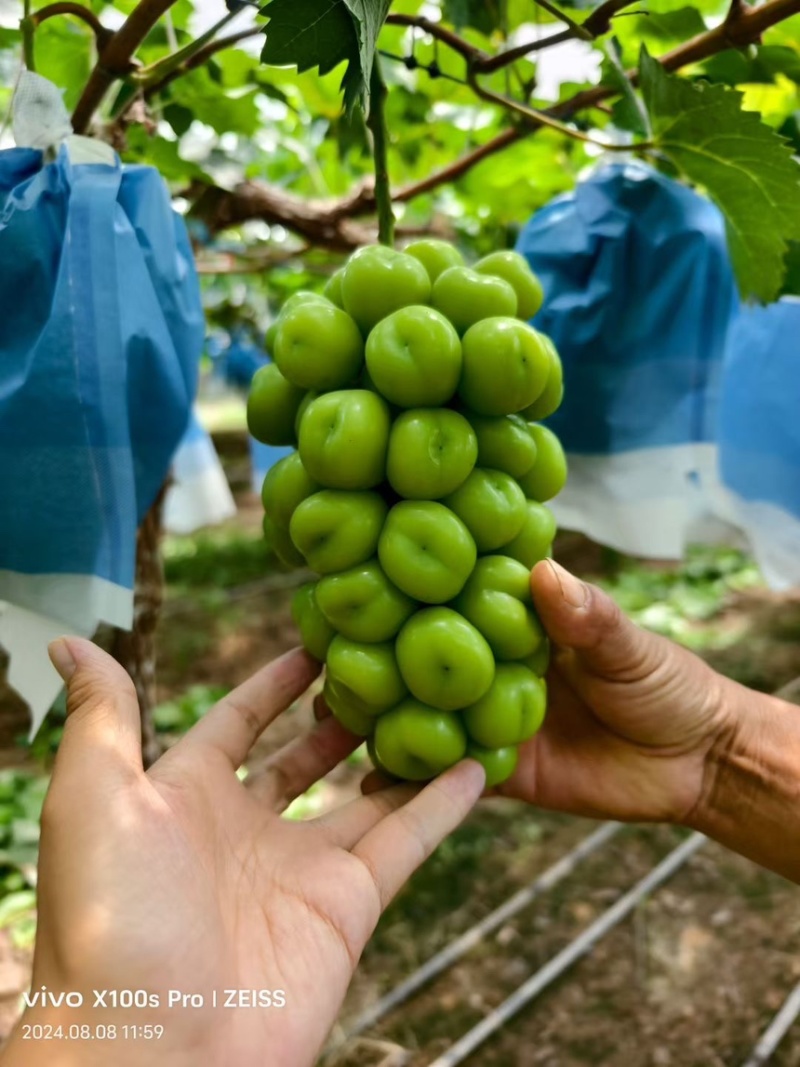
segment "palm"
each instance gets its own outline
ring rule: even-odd
[[[342,1001],[358,957],[386,902],[447,833],[459,823],[480,794],[485,775],[477,763],[463,763],[425,789],[399,786],[373,797],[361,797],[307,824],[279,818],[288,803],[340,762],[361,741],[330,717],[271,757],[260,771],[242,783],[235,773],[264,727],[306,689],[319,668],[305,655],[294,653],[266,668],[226,698],[145,774],[141,765],[138,710],[132,689],[118,665],[85,642],[72,642],[90,663],[74,672],[67,723],[43,817],[39,934],[35,982],[54,988],[87,989],[103,988],[147,990],[159,996],[160,1005],[145,1021],[164,1024],[163,1053],[182,1065],[178,1049],[201,1047],[203,1063],[270,1064],[275,1067],[312,1064]],[[283,990],[286,1007],[268,1007],[259,1000],[260,992]],[[169,1005],[170,991],[203,997],[204,1011],[193,1001]]]
[[[212,767],[187,764],[175,818],[187,844],[187,855],[179,859],[186,872],[184,890],[193,904],[194,917],[186,913],[187,895],[176,905],[181,916],[203,924],[206,950],[193,962],[198,974],[208,975],[209,988],[218,990],[218,1002],[228,999],[223,990],[283,990],[293,1010],[282,1013],[282,1050],[286,1063],[303,1062],[302,1048],[323,1043],[329,1020],[338,1010],[358,958],[380,915],[381,903],[378,887],[363,862],[335,842],[337,819],[328,824],[287,822],[266,804],[262,790],[248,790],[220,766],[218,776]],[[263,1032],[275,1027],[268,1011],[257,1009],[242,1012],[236,1039],[244,1049],[263,1046]],[[188,942],[182,929],[171,951]],[[210,913],[219,916],[215,927],[207,928]]]
[[[587,604],[576,611],[565,604],[556,571],[548,564],[535,568],[533,589],[537,607],[558,648],[548,675],[548,714],[541,732],[522,747],[518,770],[501,791],[537,804],[588,816],[641,820],[683,820],[700,796],[706,754],[720,728],[718,678],[701,660],[671,642],[633,627],[602,592],[587,586]]]

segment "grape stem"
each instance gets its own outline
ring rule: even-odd
[[[375,181],[374,191],[378,221],[378,235],[380,243],[389,246],[393,246],[395,221],[392,205],[392,197],[389,179],[387,153],[388,132],[385,113],[385,103],[388,92],[381,70],[379,57],[375,54],[370,81],[370,104],[367,124],[372,134]]]

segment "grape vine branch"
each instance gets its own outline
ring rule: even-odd
[[[604,0],[580,25],[569,18],[561,30],[491,55],[448,27],[422,17],[389,12],[387,25],[415,27],[463,58],[466,81],[478,96],[511,113],[514,123],[497,136],[421,180],[390,191],[393,203],[406,203],[462,176],[478,163],[548,125],[581,140],[592,140],[570,124],[579,113],[600,107],[620,94],[620,87],[602,84],[580,92],[544,111],[537,111],[481,85],[478,80],[527,56],[570,39],[595,39],[607,33],[634,0]],[[264,32],[262,25],[219,37],[215,36],[230,18],[228,14],[201,38],[149,68],[140,67],[134,53],[175,0],[141,0],[116,33],[105,28],[94,13],[73,0],[58,0],[22,20],[27,28],[26,55],[32,63],[32,42],[27,43],[36,25],[58,14],[79,17],[91,27],[97,42],[97,60],[73,113],[74,131],[85,134],[110,87],[119,80],[129,80],[137,90],[101,134],[116,142],[130,121],[133,102],[152,100],[171,82],[208,61],[214,54]],[[311,244],[345,252],[370,239],[370,228],[355,221],[378,211],[379,199],[375,181],[365,180],[346,196],[324,200],[300,197],[262,181],[250,180],[226,190],[198,181],[185,191],[192,203],[192,215],[204,223],[211,234],[254,218],[281,225]],[[733,0],[723,21],[658,58],[664,69],[670,73],[726,50],[757,43],[764,31],[800,12],[800,0],[768,0],[756,7]],[[384,203],[379,221],[384,236],[390,231],[393,220]],[[639,72],[630,69],[625,75],[635,86]]]
[[[308,201],[263,182],[247,180],[231,190],[194,189],[199,196],[192,211],[213,233],[250,219],[278,222],[310,242],[341,250],[354,247],[364,239],[359,227],[353,240],[353,221],[376,210],[373,183],[364,182],[345,197],[326,201]],[[718,26],[694,37],[658,58],[666,71],[673,72],[733,47],[740,48],[757,41],[767,29],[800,12],[800,0],[768,0],[761,7],[736,9]],[[492,139],[420,181],[393,190],[392,198],[395,203],[404,203],[460,178],[477,164],[543,127],[542,115],[524,117]],[[547,116],[559,120],[568,120],[619,95],[618,88],[603,84],[580,92],[548,109]],[[590,18],[603,14],[593,25],[595,33],[627,4],[616,0],[614,4],[602,4]],[[444,27],[438,27],[449,40],[438,34],[443,43],[452,42],[461,54],[479,51]],[[410,25],[411,17],[389,14],[388,23]],[[479,70],[486,70],[481,52],[469,62],[477,62]],[[629,70],[626,75],[633,85],[638,81],[638,70]],[[414,23],[425,31],[431,24],[427,20],[413,19]]]

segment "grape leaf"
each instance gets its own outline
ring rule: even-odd
[[[492,34],[501,24],[501,11],[500,0],[443,0],[442,13],[445,20],[451,23],[458,31],[466,27],[471,27],[488,36]]]
[[[786,261],[787,269],[782,291],[782,295],[791,295],[800,296],[800,242],[795,241],[790,243]]]
[[[64,100],[68,109],[74,107],[91,72],[93,38],[91,33],[83,23],[77,24],[69,20],[51,19],[43,23],[37,28],[35,40],[35,54],[37,70],[64,91]]]
[[[714,56],[704,62],[703,67],[704,75],[713,81],[721,81],[731,85],[747,83],[773,83],[777,75],[783,75],[796,84],[800,84],[800,54],[785,46],[755,46],[749,51],[729,49]]]
[[[616,38],[602,44],[605,57],[601,70],[601,80],[603,84],[612,86],[621,94],[620,99],[612,106],[612,120],[617,127],[628,130],[640,136],[649,138],[652,134],[646,109],[630,81],[621,61],[621,49]]]
[[[388,13],[392,0],[344,0],[354,20],[358,42],[360,62],[360,72],[354,75],[354,65],[351,63],[345,76],[345,96],[351,95],[362,97],[368,101],[370,80],[379,34]],[[348,84],[353,78],[354,84]],[[356,77],[360,80],[355,84]]]
[[[379,34],[392,0],[270,0],[261,11],[269,20],[266,26],[266,41],[260,58],[266,63],[281,66],[295,65],[299,72],[314,68],[324,75],[343,62],[347,64],[342,83],[347,112],[360,102],[367,105],[369,97],[369,83]]]
[[[724,214],[731,258],[742,296],[768,302],[777,298],[784,275],[784,260],[789,239],[800,239],[800,169],[784,140],[760,121],[758,114],[741,110],[742,94],[721,85],[695,84],[666,73],[660,63],[642,47],[639,78],[654,132],[653,142],[687,180],[703,188]]]
[[[353,19],[343,0],[271,0],[261,11],[269,20],[266,26],[266,41],[260,57],[264,63],[279,66],[296,66],[299,73],[316,67],[323,76],[343,62],[347,62],[347,69],[342,82],[348,107],[352,106],[359,94],[350,71],[355,68],[357,79],[364,80],[360,68],[359,41]]]
[[[795,153],[800,155],[800,111],[796,111],[783,122],[778,131],[780,135],[786,138]]]
[[[682,41],[704,32],[707,27],[700,13],[696,8],[688,6],[665,12],[651,11],[631,21],[640,35],[667,42]]]

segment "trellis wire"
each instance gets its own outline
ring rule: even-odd
[[[268,593],[291,590],[314,578],[314,572],[305,568],[282,573],[275,573],[222,591],[227,603],[246,599]],[[197,601],[190,596],[182,595],[165,603],[162,612],[162,616],[171,616],[193,611],[197,609]]]
[[[362,1013],[342,1036],[341,1043],[362,1033],[436,976],[451,966],[490,933],[513,917],[543,893],[548,891],[573,872],[580,863],[612,839],[622,828],[622,823],[606,822],[579,842],[576,846],[534,880],[437,953],[406,979]]]
[[[707,840],[704,835],[696,832],[688,837],[581,934],[536,972],[502,1003],[433,1062],[428,1067],[455,1067],[463,1062],[474,1050],[576,962],[591,951],[599,940],[628,915],[645,896],[672,876]]]
[[[798,983],[791,992],[778,1012],[760,1037],[750,1056],[742,1067],[760,1067],[767,1063],[790,1028],[800,1014],[800,983]]]

